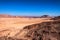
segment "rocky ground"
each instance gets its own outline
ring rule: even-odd
[[[59,21],[48,22],[44,22],[32,25],[27,26],[25,27],[13,37],[10,37],[6,36],[0,37],[0,40],[60,40],[60,21],[58,20]]]
[[[17,29],[17,30],[11,29],[14,30],[15,32],[12,31],[10,29],[9,30],[2,30],[2,31],[0,31],[0,40],[60,40],[60,17],[56,17],[49,20],[53,20],[53,21],[45,21],[45,22],[42,22],[40,23],[38,22],[39,23],[31,24],[31,25],[27,25],[22,28],[22,29],[19,30]],[[10,36],[11,34],[10,32],[12,32],[12,34],[15,34],[14,36]],[[19,31],[16,33],[16,31]],[[1,36],[1,35],[3,35]],[[1,28],[0,29],[1,29]],[[16,33],[16,34],[15,33]],[[6,35],[5,34],[6,34]]]

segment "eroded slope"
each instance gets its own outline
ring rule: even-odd
[[[10,37],[7,36],[1,37],[0,38],[3,38],[0,40],[5,40],[3,39],[8,40],[60,40],[60,20],[58,20],[56,21],[44,22],[40,23],[27,26],[26,26],[15,35],[16,36]]]

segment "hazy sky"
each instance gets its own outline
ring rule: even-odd
[[[0,0],[0,14],[8,14],[15,15],[28,16],[35,16],[46,15],[50,15],[55,16],[60,15],[60,0]]]

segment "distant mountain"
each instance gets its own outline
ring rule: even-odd
[[[57,16],[51,19],[56,20],[60,19],[60,16]]]
[[[4,14],[0,14],[0,18],[20,18],[24,16],[16,16]]]
[[[16,16],[5,14],[0,14],[0,18],[54,18],[48,15],[36,16]],[[57,18],[56,16],[55,18]],[[59,17],[59,16],[58,15],[58,17]]]
[[[0,14],[0,18],[5,18],[12,17],[16,17],[14,16],[13,16],[5,14]]]
[[[52,17],[48,15],[44,15],[39,18],[52,18]]]
[[[0,14],[0,18],[41,18],[38,16],[16,16],[4,14]]]

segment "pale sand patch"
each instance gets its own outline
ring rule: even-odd
[[[13,36],[22,29],[26,26],[29,25],[40,23],[43,22],[52,21],[54,21],[49,19],[51,18],[0,18],[0,31],[1,31],[8,29],[11,31],[4,31],[4,33],[10,33],[9,37],[10,36]],[[2,32],[0,32],[1,35]]]

